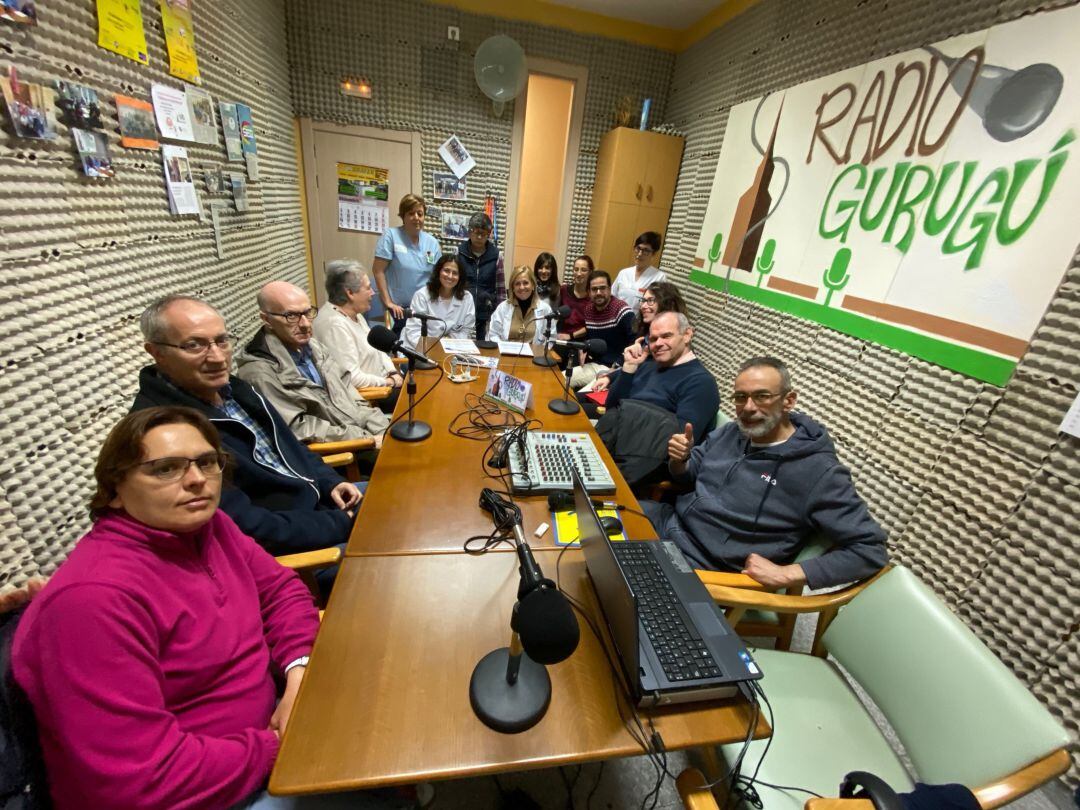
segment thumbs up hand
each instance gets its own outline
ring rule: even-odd
[[[682,434],[677,433],[672,435],[668,444],[668,455],[670,460],[681,463],[687,461],[694,446],[694,439],[693,428],[690,423],[686,423],[684,431]]]

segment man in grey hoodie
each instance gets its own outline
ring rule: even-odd
[[[833,444],[825,428],[804,415],[792,413],[796,400],[788,368],[775,357],[754,357],[741,366],[732,396],[737,419],[714,430],[695,448],[690,426],[669,440],[669,469],[676,483],[693,484],[693,490],[679,497],[675,505],[646,502],[642,505],[660,536],[675,542],[696,568],[741,572],[770,587],[806,585],[814,589],[861,579],[878,571],[887,561],[886,535],[853,487],[849,471],[838,462]],[[832,548],[821,556],[798,563],[791,562],[807,539],[820,532],[832,542]]]

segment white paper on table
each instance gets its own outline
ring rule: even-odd
[[[500,354],[505,355],[512,355],[532,357],[534,353],[531,344],[527,342],[519,342],[497,341]]]
[[[156,122],[163,138],[194,142],[195,138],[185,91],[165,85],[152,84],[151,94]]]
[[[1078,394],[1062,421],[1059,431],[1080,438],[1080,394]]]
[[[443,351],[448,354],[453,353],[479,355],[480,351],[475,342],[469,339],[460,339],[442,338],[440,341]]]

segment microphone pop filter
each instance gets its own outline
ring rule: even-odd
[[[394,351],[398,339],[391,330],[382,325],[375,325],[370,328],[368,336],[368,342],[370,346],[380,351],[388,353]]]
[[[518,604],[516,627],[524,650],[533,661],[545,665],[558,663],[568,658],[575,650],[579,642],[580,632],[576,616],[563,594],[553,588],[538,588],[525,596]]]
[[[603,355],[607,350],[607,343],[602,339],[592,339],[585,341],[587,354],[594,356]]]

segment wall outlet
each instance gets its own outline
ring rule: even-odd
[[[457,26],[448,26],[447,31],[447,36],[448,40],[456,42],[460,40],[460,28]]]

